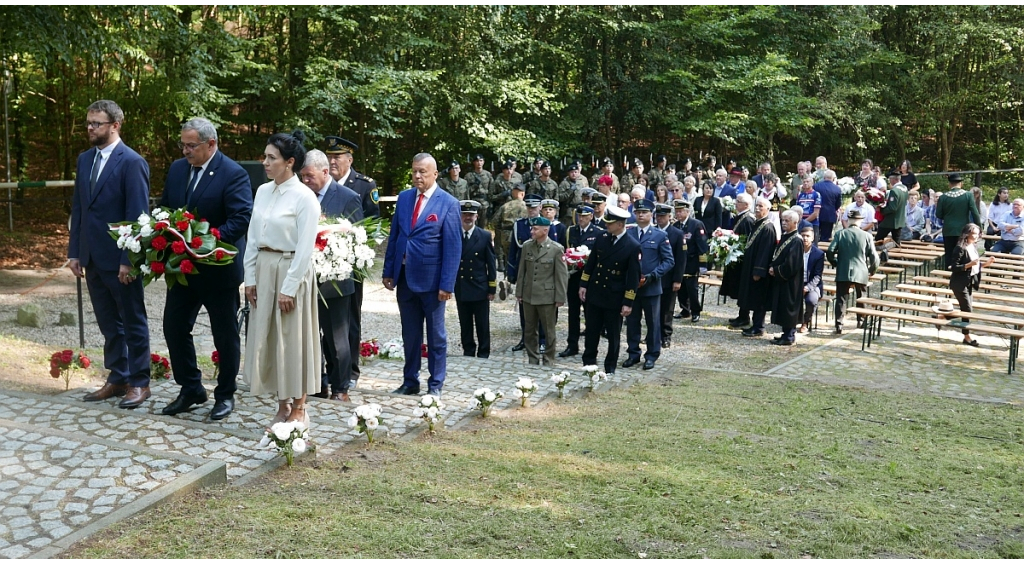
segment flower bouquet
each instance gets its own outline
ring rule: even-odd
[[[354,224],[345,218],[336,218],[321,222],[314,249],[313,262],[319,283],[343,280],[354,278],[361,282],[367,278],[369,269],[373,267],[376,255],[374,248],[387,237],[387,221],[374,218],[363,220]],[[368,228],[374,236],[369,237]]]
[[[729,196],[725,196],[720,198],[721,203],[724,210],[730,213],[730,215],[735,215],[736,211],[736,204],[735,199]]]
[[[359,354],[360,356],[360,364],[364,365],[369,363],[374,358],[379,355],[380,351],[379,343],[375,338],[370,340],[361,342]]]
[[[743,249],[744,245],[741,237],[737,235],[731,230],[717,228],[712,234],[709,244],[709,248],[708,259],[714,268],[721,269],[743,256]]]
[[[214,366],[214,376],[215,378],[219,376],[219,361],[220,363],[219,351],[215,350],[211,355],[211,360]]]
[[[265,434],[259,445],[262,449],[274,442],[280,453],[284,455],[288,466],[292,466],[295,455],[305,452],[309,447],[308,429],[302,421],[276,422]]]
[[[164,276],[169,288],[177,284],[187,285],[186,275],[198,273],[197,265],[226,265],[232,263],[238,252],[235,247],[220,240],[220,231],[203,219],[196,220],[193,214],[183,209],[174,210],[164,207],[152,209],[152,215],[143,213],[135,222],[109,223],[110,234],[117,242],[118,248],[126,250],[132,267],[130,272],[132,276],[143,275],[143,285],[148,285],[151,281]]]
[[[564,397],[564,388],[568,385],[571,380],[571,375],[569,371],[564,371],[552,375],[551,379],[558,391],[558,398],[561,399]]]
[[[365,433],[369,443],[373,443],[373,433],[379,426],[383,420],[382,413],[382,406],[374,403],[357,406],[353,415],[349,418],[348,422],[350,426],[356,429],[358,433]]]
[[[380,346],[379,353],[380,358],[396,360],[404,360],[405,356],[404,349],[404,344],[401,338],[395,340],[389,341]]]
[[[503,393],[499,391],[496,392],[492,391],[488,388],[482,388],[474,391],[474,398],[476,401],[476,407],[481,410],[482,417],[487,417],[494,403],[503,397]]]
[[[562,257],[563,262],[567,265],[569,272],[572,273],[583,269],[591,253],[591,249],[587,245],[583,245],[576,247],[567,249],[564,253]]]
[[[444,408],[444,405],[440,403],[436,396],[428,394],[422,397],[420,405],[413,410],[414,417],[421,418],[427,422],[429,428],[429,432],[433,433],[435,424],[442,420],[441,412]]]
[[[848,195],[854,192],[857,188],[855,180],[851,177],[847,176],[836,181],[837,186],[839,186],[842,195]]]
[[[151,353],[151,378],[159,378],[170,379],[170,364],[168,359],[156,353]]]
[[[528,399],[538,388],[537,384],[530,378],[521,376],[515,384],[515,391],[513,392],[513,396],[521,400],[521,407],[527,407]]]
[[[592,392],[600,382],[607,379],[607,374],[603,371],[599,370],[596,365],[583,366],[584,375],[589,379],[590,385],[590,389]]]
[[[881,190],[876,187],[870,187],[866,183],[862,188],[865,194],[867,201],[873,205],[875,212],[875,221],[878,222],[882,220],[882,213],[881,208],[886,200],[886,194],[884,190]]]
[[[65,384],[65,390],[69,389],[70,380],[75,370],[80,369],[87,369],[91,364],[91,360],[80,351],[77,355],[71,350],[62,350],[52,354],[50,360],[50,376],[56,379],[60,378],[64,380]]]

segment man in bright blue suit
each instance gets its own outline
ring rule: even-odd
[[[631,236],[640,243],[640,284],[632,310],[627,319],[627,349],[628,357],[622,366],[628,368],[640,363],[641,315],[645,320],[647,331],[643,370],[653,369],[660,354],[662,345],[660,308],[661,304],[662,287],[661,278],[672,277],[675,260],[673,250],[667,234],[651,224],[655,207],[653,201],[641,199],[634,202],[634,210],[637,220],[637,227],[628,230]]]
[[[136,220],[148,210],[149,184],[149,167],[144,159],[120,140],[120,132],[124,117],[123,111],[112,101],[100,100],[87,107],[87,134],[93,147],[78,156],[68,251],[69,268],[77,278],[84,275],[99,328],[104,337],[104,365],[110,372],[103,387],[84,396],[84,401],[100,401],[123,396],[118,407],[133,409],[150,397],[150,364],[149,333],[142,281],[131,276],[128,252],[117,247],[116,242],[109,234],[109,223]]]
[[[233,411],[236,380],[240,362],[240,339],[236,320],[240,302],[239,287],[243,280],[242,258],[245,252],[245,241],[253,205],[252,186],[248,175],[242,167],[218,150],[217,130],[208,119],[195,118],[182,125],[179,144],[184,156],[171,164],[159,205],[174,209],[185,208],[217,229],[221,240],[238,248],[239,253],[230,265],[199,265],[195,273],[187,278],[188,285],[179,284],[167,290],[163,326],[175,382],[181,386],[178,397],[161,410],[164,415],[177,415],[209,400],[202,382],[202,371],[198,368],[192,331],[201,307],[207,310],[215,347],[219,354],[218,381],[214,393],[215,404],[211,411],[211,420],[223,420]]]
[[[436,180],[438,176],[436,161],[430,154],[421,153],[414,156],[412,164],[412,182],[415,190],[405,190],[399,194],[391,227],[382,276],[384,286],[389,290],[396,289],[401,318],[405,357],[403,384],[392,393],[415,396],[420,390],[421,346],[423,339],[423,327],[426,320],[428,355],[428,393],[440,396],[446,373],[447,340],[444,322],[445,302],[452,298],[462,250],[461,216],[458,200],[438,188]]]

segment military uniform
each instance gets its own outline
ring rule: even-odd
[[[523,245],[531,239],[531,231],[529,222],[531,218],[523,217],[515,221],[511,229],[509,246],[505,268],[506,272],[506,279],[513,284],[517,284]],[[519,343],[513,347],[513,351],[522,350],[525,346],[525,315],[523,307],[520,303],[518,308],[522,338]],[[530,194],[523,200],[527,208],[538,207],[541,200],[537,194]],[[542,326],[540,336],[542,343],[546,337]]]
[[[495,235],[498,264],[505,270],[506,261],[508,257],[511,234],[516,221],[527,216],[528,212],[525,202],[517,198],[513,198],[497,209],[491,222]]]
[[[438,178],[437,184],[444,190],[456,198],[456,199],[461,201],[470,199],[470,193],[467,181],[461,178],[453,179],[446,175],[444,178]]]
[[[459,270],[454,289],[464,356],[477,356],[481,358],[488,358],[490,351],[489,305],[496,291],[496,263],[491,233],[485,230],[473,227],[468,236],[463,231],[462,255]],[[469,210],[478,210],[480,206],[473,206],[463,203],[462,209],[465,214]],[[474,340],[474,323],[479,345]]]
[[[638,227],[629,231],[629,235],[640,243],[640,263],[641,281],[633,309],[627,320],[627,349],[628,359],[622,366],[627,367],[640,362],[641,316],[646,323],[646,350],[644,354],[644,369],[651,369],[660,355],[662,342],[660,305],[663,288],[660,279],[672,276],[675,262],[671,244],[666,233],[657,227],[653,221],[654,203],[646,199],[636,201],[634,205],[635,212],[647,211],[652,214],[651,223],[644,228]]]
[[[622,175],[620,185],[623,191],[630,192],[634,186],[641,184],[642,174],[638,176],[633,174],[632,172],[628,172]]]
[[[553,365],[555,357],[556,337],[556,315],[558,304],[565,304],[568,278],[567,268],[562,259],[565,247],[549,239],[539,243],[531,238],[523,244],[518,270],[519,275],[516,287],[516,297],[520,299],[523,307],[526,328],[524,337],[529,363],[536,365],[541,363],[540,340],[540,329],[542,325],[546,343],[546,349],[544,353],[544,363],[549,366]],[[531,218],[531,225],[545,225],[550,223],[545,217]]]
[[[666,184],[666,180],[665,171],[656,166],[647,172],[648,184],[648,188],[655,189],[660,185]]]
[[[468,185],[469,199],[476,201],[480,204],[480,210],[478,215],[477,226],[483,228],[487,225],[489,220],[491,211],[496,208],[491,206],[491,186],[493,179],[489,171],[481,169],[480,172],[471,171],[464,174],[464,178]]]
[[[851,227],[837,232],[826,252],[826,259],[835,269],[836,294],[835,299],[835,324],[837,333],[841,333],[850,289],[854,288],[857,300],[861,297],[866,289],[869,278],[877,268],[879,259],[870,234],[856,227]],[[858,327],[862,321],[858,315]]]
[[[899,247],[901,238],[902,229],[906,227],[906,207],[909,194],[905,186],[897,181],[887,192],[885,202],[881,207],[882,218],[877,227],[875,241],[882,241],[887,235],[891,234],[894,243]],[[894,176],[899,177],[899,171],[890,171],[890,177]]]
[[[689,311],[692,323],[699,321],[701,310],[699,296],[698,279],[700,275],[700,268],[707,268],[707,255],[709,248],[704,224],[699,220],[690,217],[684,222],[677,222],[675,226],[683,232],[683,245],[686,256],[686,264],[683,275],[683,285],[679,299],[682,302],[685,295],[686,305],[682,308]]]
[[[671,343],[671,337],[674,331],[673,326],[673,313],[678,294],[675,284],[682,284],[683,276],[686,266],[686,251],[682,231],[670,223],[662,229],[666,234],[673,253],[674,264],[671,275],[666,275],[661,278],[662,291],[660,303],[662,348],[668,348]],[[671,213],[671,207],[667,206],[668,210],[660,213]]]
[[[568,315],[568,327],[567,348],[558,356],[562,357],[573,356],[579,353],[580,323],[581,308],[583,304],[579,298],[579,290],[583,269],[579,269],[570,273],[567,293]],[[596,226],[592,221],[585,231],[578,225],[569,227],[567,249],[583,246],[593,249],[597,239],[606,230]],[[582,206],[584,212],[593,215],[593,208]]]
[[[493,214],[488,218],[489,222],[493,218],[499,208],[511,198],[511,190],[517,183],[511,174],[507,180],[502,173],[497,176],[492,178],[490,185],[490,193],[488,197]]]

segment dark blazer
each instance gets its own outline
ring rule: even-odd
[[[981,280],[981,272],[973,277],[970,273],[971,269],[965,266],[972,260],[965,248],[958,245],[954,248],[953,255],[953,259],[950,268],[951,272],[950,281],[950,289],[956,292],[964,292],[970,286],[974,291],[979,288]]]
[[[117,248],[116,242],[109,234],[109,222],[134,221],[142,214],[148,212],[149,184],[149,168],[147,162],[121,140],[114,148],[97,181],[94,191],[90,197],[90,176],[97,149],[90,149],[80,154],[77,161],[75,187],[72,199],[72,213],[68,252],[68,258],[79,260],[82,267],[90,267],[101,270],[117,272],[120,265],[130,265],[127,252]]]
[[[197,273],[188,277],[189,285],[197,289],[209,288],[238,287],[243,281],[243,258],[245,254],[246,236],[251,217],[253,202],[251,185],[248,174],[234,161],[218,150],[211,158],[189,201],[189,209],[199,218],[204,218],[220,231],[222,241],[237,247],[239,252],[231,264],[218,266],[200,265]],[[159,205],[174,209],[186,207],[186,191],[190,180],[191,166],[183,157],[172,163],[168,171],[165,187]]]
[[[671,224],[667,226],[665,231],[672,249],[674,261],[674,265],[671,274],[661,277],[663,293],[672,291],[673,283],[682,283],[686,265],[686,251],[683,246],[684,237],[682,231],[675,226]]]
[[[461,214],[458,201],[435,184],[436,190],[426,204],[415,226],[411,223],[413,211],[418,194],[417,189],[407,189],[400,193],[397,200],[386,251],[382,277],[393,279],[397,283],[404,259],[406,272],[406,281],[410,290],[416,293],[435,293],[441,290],[453,293],[461,254],[462,241]]]
[[[702,222],[709,236],[717,229],[723,225],[723,215],[724,211],[720,198],[712,196],[705,210],[702,213],[701,208],[705,197],[700,196],[695,199],[692,208],[692,217]]]
[[[638,239],[640,228],[628,230],[628,235],[636,240],[641,245],[640,270],[645,283],[638,290],[637,295],[642,296],[660,296],[662,292],[662,285],[658,282],[666,276],[671,277],[675,263],[673,251],[667,234],[651,224],[642,240]]]
[[[815,245],[812,245],[808,259],[807,270],[808,281],[805,286],[812,288],[816,288],[818,297],[823,296],[823,275],[825,260],[825,253]]]
[[[707,254],[709,250],[709,245],[707,239],[708,233],[704,224],[699,220],[690,218],[686,221],[685,226],[676,221],[675,227],[683,233],[683,249],[686,256],[683,275],[699,276],[699,269],[707,266]]]
[[[332,179],[323,198],[320,203],[322,215],[333,218],[342,217],[354,223],[364,219],[361,197],[349,188],[340,185]],[[356,292],[354,276],[344,280],[327,281],[319,285],[320,293],[324,299],[328,299],[352,295]]]
[[[563,248],[567,248],[567,238],[568,226],[563,223],[559,222],[550,226],[548,237],[551,240],[563,246]]]
[[[586,303],[600,308],[618,310],[623,306],[633,307],[640,276],[640,242],[626,233],[614,246],[615,237],[606,231],[599,236],[584,269],[580,284],[580,288],[587,288]]]
[[[377,186],[374,180],[361,174],[353,168],[352,168],[344,186],[359,194],[361,199],[363,212],[363,217],[379,217],[379,196]]]
[[[463,239],[462,253],[458,276],[455,283],[455,298],[459,301],[475,301],[488,300],[489,295],[494,295],[496,290],[496,260],[491,232],[475,227],[468,242]]]

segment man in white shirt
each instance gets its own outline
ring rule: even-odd
[[[848,205],[845,209],[843,214],[842,221],[844,228],[849,227],[850,223],[849,214],[850,210],[857,209],[861,214],[860,227],[863,231],[868,232],[872,230],[875,222],[875,210],[871,205],[866,203],[866,197],[863,191],[858,190],[854,192],[854,202]]]

